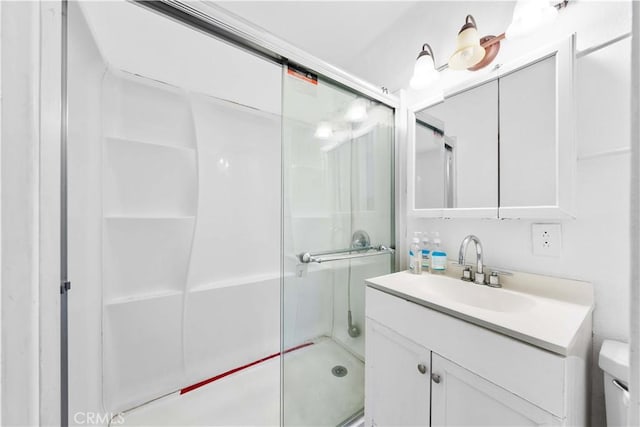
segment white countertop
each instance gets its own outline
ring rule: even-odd
[[[459,271],[453,270],[446,276],[429,274],[415,275],[405,271],[369,279],[366,282],[368,286],[458,318],[558,354],[566,356],[570,354],[578,332],[585,321],[590,317],[594,307],[593,288],[590,283],[525,273],[515,273],[511,276],[501,276],[502,288],[494,288],[463,281],[457,278]]]

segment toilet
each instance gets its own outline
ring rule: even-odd
[[[604,372],[604,384],[606,411],[607,426],[626,426],[628,414],[629,398],[628,386],[629,382],[629,344],[611,340],[605,340],[601,348],[599,356],[599,366]]]

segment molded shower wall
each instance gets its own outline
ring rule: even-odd
[[[69,261],[74,290],[69,302],[70,420],[78,412],[119,412],[279,351],[280,347],[281,142],[281,66],[210,37],[133,4],[126,2],[69,3]],[[305,277],[305,291],[297,293],[291,305],[320,304],[320,313],[331,313],[331,298],[316,298],[317,293],[329,288],[320,274]],[[310,321],[299,326],[291,342],[298,343],[330,332],[330,315],[323,321]],[[279,384],[280,378],[276,371],[270,381]]]

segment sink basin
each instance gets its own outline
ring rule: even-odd
[[[481,309],[499,312],[520,312],[528,310],[535,305],[535,300],[527,295],[520,294],[498,288],[493,288],[469,282],[465,282],[445,277],[435,277],[431,276],[425,286],[428,287],[429,292],[458,303]]]
[[[519,272],[503,277],[503,288],[493,288],[460,280],[460,273],[455,265],[446,275],[421,274],[417,275],[404,271],[367,279],[367,298],[372,297],[371,305],[367,301],[367,310],[379,303],[378,309],[386,308],[384,299],[380,299],[380,292],[400,298],[410,304],[417,304],[435,312],[441,313],[564,356],[586,342],[574,339],[585,324],[588,331],[591,326],[591,313],[594,307],[593,288],[590,283]],[[411,305],[397,305],[398,318],[411,324],[416,323],[411,316],[404,318],[402,309]],[[392,316],[392,310],[384,315]]]

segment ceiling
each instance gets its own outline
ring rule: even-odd
[[[378,86],[386,86],[391,92],[407,87],[412,71],[414,61],[423,43],[431,43],[438,65],[445,63],[453,50],[456,36],[467,14],[474,15],[481,35],[502,33],[511,20],[515,1],[444,1],[435,1],[229,1],[215,2],[220,6],[319,58],[343,69]]]

